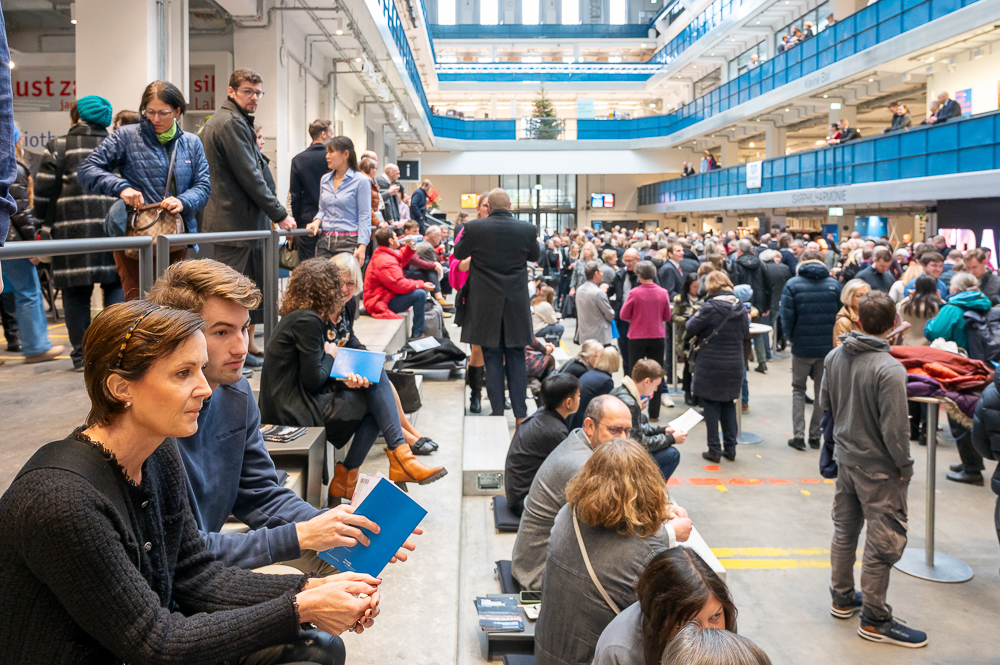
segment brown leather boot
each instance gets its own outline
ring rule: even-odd
[[[406,482],[415,482],[422,485],[431,483],[441,478],[447,474],[447,470],[443,467],[428,467],[419,462],[414,456],[409,446],[404,444],[391,450],[387,448],[386,453],[389,459],[390,466],[389,471],[389,480],[393,482],[406,492]]]
[[[330,499],[345,499],[349,502],[353,496],[358,481],[359,469],[354,469],[348,470],[342,463],[336,463],[334,477],[331,481],[328,492]]]

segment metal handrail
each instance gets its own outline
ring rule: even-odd
[[[279,240],[282,237],[308,236],[313,234],[312,229],[300,229],[288,230],[272,229],[269,233],[269,239],[265,242],[264,263],[264,283],[263,287],[264,309],[264,345],[266,346],[278,323]]]
[[[153,239],[147,236],[130,236],[115,238],[98,238],[63,240],[45,240],[17,242],[0,247],[0,261],[35,257],[40,256],[71,255],[88,253],[137,249],[138,253],[140,292],[144,295],[151,288],[154,281],[153,262]]]

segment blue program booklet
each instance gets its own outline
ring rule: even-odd
[[[354,514],[363,515],[379,525],[380,533],[376,534],[364,530],[371,542],[367,547],[359,543],[351,547],[339,547],[320,552],[318,556],[339,570],[363,573],[377,577],[427,514],[424,509],[381,474],[375,476],[363,474],[359,476],[357,488],[351,504],[354,508]]]
[[[331,378],[346,379],[349,373],[353,373],[366,379],[373,384],[378,383],[386,360],[385,353],[341,347],[337,352],[330,374]]]

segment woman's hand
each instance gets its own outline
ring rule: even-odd
[[[353,253],[354,258],[355,258],[360,266],[363,266],[366,252],[366,245],[359,245]]]
[[[429,293],[433,293],[436,289],[435,285],[432,283],[428,282],[424,282],[422,288]]]
[[[569,297],[571,298],[575,297],[575,292],[576,292],[575,288],[571,288],[569,292]]]
[[[370,386],[370,382],[365,378],[353,373],[349,373],[346,379],[343,380],[347,387],[352,389],[367,388]]]
[[[162,208],[173,214],[178,214],[182,212],[184,208],[183,203],[175,197],[167,197],[160,204]]]
[[[142,193],[131,187],[129,187],[120,193],[120,198],[129,206],[136,208],[142,207],[144,205],[144,201]]]
[[[312,231],[311,235],[315,236],[319,234],[321,222],[320,219],[315,219],[305,227]]]
[[[335,635],[354,629],[358,622],[377,614],[377,590],[381,580],[361,573],[343,573],[325,578],[295,595],[301,621],[315,624],[320,630]],[[364,594],[369,597],[361,598],[358,594]]]
[[[339,348],[335,342],[324,342],[324,352],[335,359]]]

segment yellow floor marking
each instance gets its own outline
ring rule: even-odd
[[[781,569],[798,568],[802,569],[809,568],[831,568],[830,560],[788,559],[720,559],[720,563],[728,570],[751,569]],[[861,567],[861,561],[855,563],[856,569]]]
[[[717,489],[721,492],[726,492],[727,490],[727,488],[720,484],[721,485],[716,485]]]
[[[758,459],[762,459],[762,456],[760,454],[756,454],[756,456]]]
[[[803,495],[807,496],[811,496],[811,493],[807,490],[803,489],[801,490],[800,490]]]
[[[737,556],[744,557],[778,557],[801,556],[826,556],[830,554],[830,550],[823,548],[713,548],[712,550],[715,555],[720,558]]]
[[[824,479],[823,483],[824,482],[826,484],[835,484],[836,481],[833,479]]]

